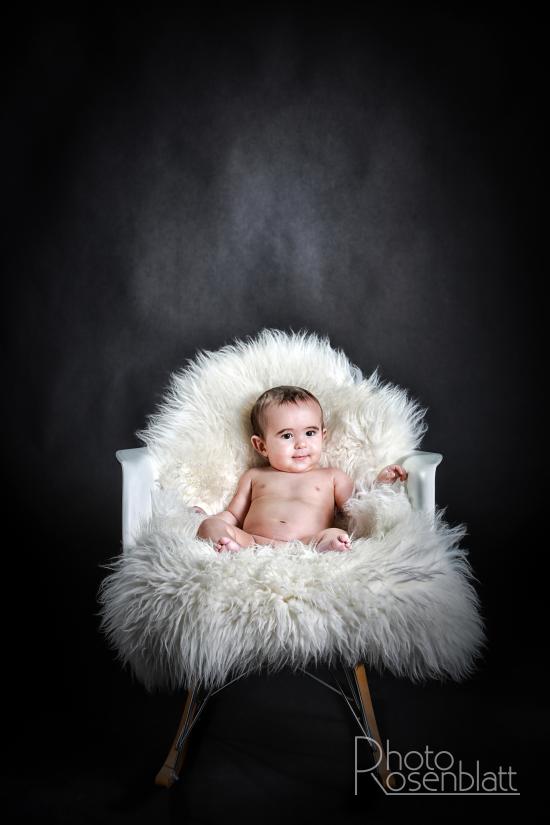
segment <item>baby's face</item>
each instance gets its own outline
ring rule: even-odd
[[[295,403],[291,402],[280,406],[271,406],[266,411],[264,426],[265,439],[253,434],[251,443],[259,453],[268,459],[272,467],[283,472],[302,473],[319,467],[323,444],[326,434],[326,429],[322,428],[322,417],[320,407],[313,401],[302,401]]]

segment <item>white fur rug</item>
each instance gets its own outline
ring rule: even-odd
[[[164,402],[140,435],[159,464],[161,488],[155,494],[154,515],[136,543],[114,562],[101,588],[102,626],[117,653],[147,688],[179,688],[198,678],[211,687],[250,670],[306,666],[309,662],[338,660],[351,666],[360,662],[415,679],[431,677],[461,679],[469,673],[485,640],[466,552],[460,546],[465,526],[449,527],[439,510],[434,521],[411,508],[403,485],[371,486],[380,469],[418,447],[425,428],[424,411],[399,387],[381,382],[376,372],[367,378],[327,341],[312,334],[263,330],[256,338],[200,354],[173,377]],[[242,471],[263,461],[250,446],[249,413],[256,398],[268,387],[291,383],[307,388],[320,399],[329,433],[324,462],[347,471],[356,481],[356,493],[347,505],[354,540],[351,552],[322,554],[296,541],[281,550],[266,546],[219,554],[194,535],[201,518],[189,505],[199,505],[212,514],[227,506]]]

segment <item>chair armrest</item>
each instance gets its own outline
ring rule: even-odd
[[[122,466],[123,478],[122,513],[122,537],[123,549],[127,548],[135,539],[142,523],[149,519],[152,513],[152,494],[157,477],[156,467],[147,447],[116,451],[116,457]]]
[[[418,510],[433,514],[435,510],[435,475],[437,466],[441,463],[443,456],[439,453],[435,453],[420,451],[413,451],[396,462],[403,466],[408,474],[406,489],[414,510]]]

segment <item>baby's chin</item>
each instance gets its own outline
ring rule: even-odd
[[[316,462],[306,462],[294,461],[288,465],[278,467],[273,465],[271,465],[273,468],[283,472],[298,474],[306,472],[312,470],[319,469],[320,465],[318,461]]]

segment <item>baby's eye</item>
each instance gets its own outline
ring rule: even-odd
[[[292,437],[292,434],[290,433],[285,433],[280,437],[287,440]]]
[[[312,430],[306,432],[306,435],[310,436],[314,436],[316,435],[316,431]]]

